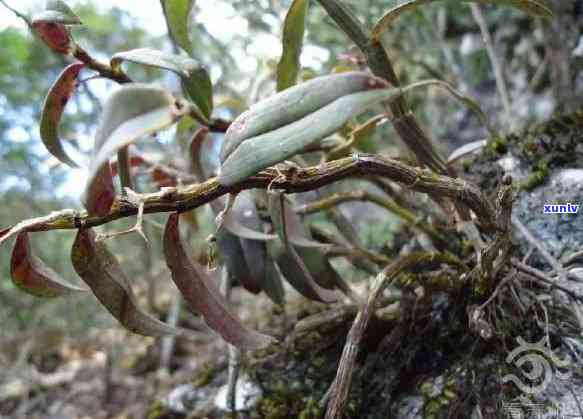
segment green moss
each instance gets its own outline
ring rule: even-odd
[[[436,417],[439,412],[440,412],[441,408],[441,405],[438,400],[432,399],[425,404],[424,412],[424,416],[427,418],[432,417]]]
[[[309,407],[310,402],[304,404],[302,391],[293,390],[291,386],[287,386],[282,382],[278,382],[274,390],[260,399],[257,403],[254,409],[253,417],[269,419],[282,419],[290,417],[292,412],[304,412],[304,416],[307,419],[313,416],[306,416],[312,410]]]
[[[505,137],[494,137],[492,138],[491,138],[487,145],[487,150],[495,154],[505,154],[508,150],[508,139]]]
[[[203,387],[204,387],[211,383],[212,380],[215,372],[213,368],[209,363],[202,368],[202,370],[198,376],[194,378],[193,385],[198,388]]]
[[[149,419],[162,419],[166,414],[166,408],[163,402],[159,400],[156,400],[149,406],[146,418]]]
[[[522,184],[520,185],[521,189],[529,191],[544,183],[548,178],[550,174],[549,167],[547,161],[542,160],[537,163],[534,170]]]
[[[319,403],[312,399],[309,399],[304,408],[298,415],[298,419],[317,419],[323,416],[323,408],[319,404]]]

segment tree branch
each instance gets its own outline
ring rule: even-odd
[[[144,205],[144,213],[185,212],[201,206],[227,194],[249,189],[279,189],[286,193],[297,193],[310,191],[341,180],[353,177],[366,177],[372,175],[389,178],[412,190],[447,197],[473,210],[479,223],[485,232],[492,233],[496,231],[496,219],[493,206],[483,195],[477,186],[463,180],[436,174],[428,170],[410,166],[398,161],[372,154],[355,154],[350,157],[307,168],[292,167],[280,169],[270,168],[238,184],[227,187],[219,184],[215,177],[204,182],[176,188],[164,188],[157,193],[139,194],[140,200]],[[132,216],[138,213],[138,206],[131,202],[125,197],[119,196],[109,214],[102,217],[90,216],[83,212],[72,210],[64,210],[36,219],[24,221],[9,229],[0,231],[0,244],[9,237],[21,231],[43,231],[61,229],[75,229],[102,225],[111,221]]]

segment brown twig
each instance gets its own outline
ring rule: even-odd
[[[445,196],[472,209],[485,232],[496,232],[495,214],[490,202],[486,199],[478,187],[466,181],[436,174],[429,171],[409,166],[401,162],[375,155],[361,154],[313,167],[301,168],[268,169],[238,184],[230,186],[220,185],[215,177],[204,182],[177,188],[164,188],[157,193],[140,194],[140,200],[144,205],[144,213],[183,212],[199,207],[229,193],[236,193],[242,190],[259,188],[266,189],[270,186],[288,193],[306,192],[348,178],[374,175],[388,178],[405,185],[415,191]],[[111,221],[138,214],[138,207],[122,196],[114,204],[109,214],[102,216],[92,216],[73,210],[63,210],[44,217],[24,221],[9,229],[0,231],[0,243],[4,242],[7,238],[21,231],[43,231],[61,229],[73,229],[102,225]]]

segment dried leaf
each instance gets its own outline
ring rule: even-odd
[[[48,151],[60,161],[72,167],[78,167],[76,163],[65,153],[58,132],[58,127],[65,107],[69,99],[74,92],[76,88],[78,76],[85,64],[80,63],[73,63],[64,69],[50,89],[44,102],[40,125],[40,136]]]
[[[188,22],[190,13],[194,4],[194,0],[161,0],[167,25],[171,36],[176,44],[190,54],[192,50],[192,45],[189,36]]]
[[[284,22],[282,47],[282,55],[277,67],[277,91],[281,91],[296,84],[298,75],[300,70],[300,57],[302,49],[305,29],[305,22],[310,0],[294,0],[289,9]]]
[[[88,181],[85,194],[85,201],[88,212],[92,215],[98,215],[102,216],[108,213],[115,197],[113,186],[112,177],[109,165],[109,160],[114,153],[139,138],[169,126],[188,111],[188,107],[179,99],[174,98],[170,93],[160,88],[136,83],[124,86],[112,95],[105,104],[103,115],[95,137],[93,157],[90,165]]]
[[[103,242],[95,243],[95,233],[90,229],[80,229],[74,242],[71,255],[74,268],[79,275],[87,284],[100,302],[125,328],[134,333],[146,336],[159,337],[182,334],[182,331],[169,326],[141,310],[138,306],[136,298],[131,288],[130,283],[121,268],[118,261],[109,251]]]
[[[538,17],[553,18],[553,13],[545,4],[543,0],[466,0],[464,1],[485,4],[489,3],[496,5],[514,7],[532,16]],[[442,0],[412,0],[398,5],[388,11],[378,20],[373,29],[372,34],[373,39],[379,39],[382,34],[392,25],[395,20],[405,12],[412,11],[421,6],[430,3],[436,2]]]
[[[51,298],[81,292],[86,292],[87,290],[67,283],[61,276],[54,271],[39,258],[32,253],[30,242],[27,232],[21,232],[17,237],[13,250],[11,260],[11,275],[12,281],[15,286],[23,291],[35,296]]]
[[[165,53],[157,50],[146,48],[141,48],[115,54],[111,60],[111,65],[113,69],[118,69],[123,61],[127,61],[142,65],[164,69],[175,73],[180,76],[185,90],[188,95],[199,108],[205,117],[209,118],[212,112],[213,105],[212,96],[212,84],[208,73],[198,62],[191,58],[183,56]]]
[[[224,340],[241,349],[258,349],[275,342],[274,338],[246,328],[228,309],[226,300],[222,296],[214,283],[206,274],[202,267],[195,263],[190,256],[191,252],[181,240],[179,232],[179,218],[178,214],[171,214],[168,220],[164,235],[164,252],[166,260],[174,281],[192,310],[202,315],[209,327],[222,336]]]

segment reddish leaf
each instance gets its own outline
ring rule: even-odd
[[[132,155],[131,157],[130,155],[130,160],[129,164],[131,168],[137,167],[142,165],[146,163],[146,162],[142,156],[136,155]],[[116,176],[118,173],[118,165],[117,161],[115,161],[111,163],[111,170],[112,176]]]
[[[72,44],[69,31],[64,24],[42,21],[33,22],[33,26],[37,33],[47,46],[57,53],[66,55],[69,54],[72,48]]]
[[[115,198],[115,189],[110,167],[109,165],[103,165],[94,177],[92,182],[88,187],[85,193],[84,201],[89,214],[97,216],[104,216],[108,214]]]
[[[192,310],[202,315],[209,327],[221,335],[224,340],[242,349],[258,349],[275,342],[273,338],[247,328],[227,309],[227,302],[222,296],[214,283],[206,274],[203,268],[194,262],[190,256],[191,250],[187,248],[181,240],[179,232],[179,214],[173,214],[169,216],[164,235],[164,252],[167,264],[172,274],[173,280]]]
[[[94,144],[94,150],[90,165],[84,200],[89,214],[102,216],[108,213],[114,199],[112,175],[110,170],[109,159],[117,152],[138,139],[168,126],[189,111],[189,106],[181,99],[174,98],[170,93],[163,89],[153,86],[136,83],[131,83],[124,86],[109,97],[104,107],[102,118],[96,132]]]
[[[241,239],[222,227],[216,234],[217,246],[230,276],[234,283],[238,283],[243,286],[246,290],[254,294],[258,294],[262,289],[259,277],[254,276],[247,262],[243,248]]]
[[[168,173],[159,167],[156,167],[152,170],[151,175],[152,179],[161,187],[174,187],[177,185],[177,181],[176,177]]]
[[[88,291],[87,290],[71,285],[64,280],[41,260],[32,253],[28,233],[22,232],[18,235],[13,249],[11,261],[11,276],[13,284],[20,289],[34,296],[51,298],[78,292]]]
[[[58,132],[58,127],[65,107],[69,99],[75,90],[77,80],[79,73],[84,66],[82,63],[74,63],[65,68],[59,76],[49,91],[44,103],[43,108],[40,126],[40,135],[43,142],[50,153],[64,163],[72,167],[77,167],[76,163],[64,152]]]
[[[88,285],[94,294],[101,303],[125,328],[134,333],[146,336],[160,337],[171,335],[182,334],[181,330],[171,327],[139,309],[136,298],[130,286],[130,282],[125,275],[116,259],[102,242],[96,243],[94,231],[87,229],[80,229],[73,245],[71,257],[74,268],[79,275]]]
[[[190,166],[191,172],[197,177],[199,182],[203,182],[205,178],[200,161],[201,154],[201,150],[204,140],[209,132],[209,129],[206,127],[201,127],[194,133],[190,142],[189,148],[190,152]]]

